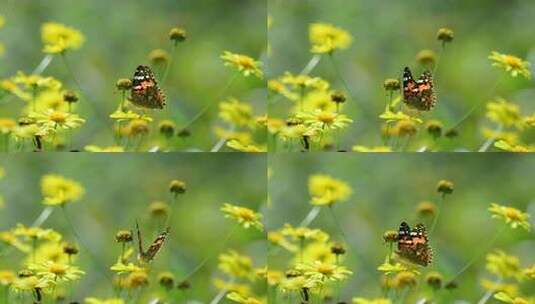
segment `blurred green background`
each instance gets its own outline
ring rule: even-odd
[[[314,55],[309,52],[308,30],[309,24],[317,22],[330,23],[349,31],[354,39],[351,48],[334,52],[335,61],[354,95],[355,100],[349,100],[343,111],[355,121],[344,134],[343,142],[345,150],[356,144],[369,146],[382,145],[379,126],[381,122],[377,115],[383,112],[387,99],[383,86],[384,80],[388,78],[400,78],[404,67],[410,66],[415,74],[419,75],[424,69],[416,62],[416,54],[423,49],[432,49],[438,54],[442,45],[435,39],[438,28],[449,27],[455,32],[455,38],[442,55],[435,77],[438,104],[432,112],[423,115],[424,119],[440,119],[447,128],[453,126],[477,103],[501,96],[519,105],[525,115],[535,112],[533,82],[522,78],[502,77],[505,73],[500,69],[492,67],[488,57],[493,50],[503,53],[512,54],[535,63],[535,45],[533,39],[535,35],[535,2],[518,0],[506,1],[473,0],[431,1],[420,0],[398,1],[335,0],[329,1],[269,0],[269,13],[274,20],[268,36],[272,53],[269,63],[269,78],[278,77],[288,70],[297,75]],[[460,136],[449,145],[447,140],[444,144],[450,148],[475,150],[484,140],[480,132],[482,126],[495,127],[483,116],[484,106],[459,128]],[[325,56],[311,74],[331,81],[333,89],[346,91],[329,60]],[[290,101],[284,100],[270,105],[270,116],[285,118]],[[491,92],[492,88],[501,76],[502,80],[495,91]],[[528,132],[528,142],[532,142],[534,134]]]
[[[348,252],[344,264],[355,273],[350,280],[342,284],[344,299],[349,299],[353,296],[372,298],[382,296],[379,283],[380,273],[376,269],[383,262],[388,251],[382,237],[385,230],[397,230],[403,220],[412,225],[422,222],[429,227],[431,222],[419,218],[416,210],[417,204],[423,201],[439,202],[441,196],[435,191],[438,180],[447,179],[454,183],[454,192],[447,197],[440,212],[436,229],[429,239],[434,252],[434,262],[427,268],[419,270],[424,273],[435,270],[441,272],[446,281],[454,275],[472,258],[482,250],[503,224],[502,220],[492,219],[488,207],[492,202],[517,208],[531,215],[531,225],[535,224],[535,203],[533,195],[532,174],[535,167],[535,156],[528,155],[436,154],[340,154],[325,153],[313,155],[280,154],[270,159],[272,174],[268,191],[273,205],[266,216],[269,230],[279,229],[287,222],[297,227],[312,208],[308,191],[308,177],[313,174],[326,174],[347,182],[353,189],[353,195],[348,201],[334,204],[334,211],[348,241]],[[535,235],[520,229],[513,230],[508,228],[499,238],[494,246],[520,258],[523,268],[535,264]],[[483,296],[484,292],[479,283],[480,278],[495,280],[484,268],[485,262],[484,256],[458,279],[459,288],[451,292],[450,302],[454,299],[474,303]],[[323,209],[309,227],[322,229],[330,234],[335,241],[343,241],[337,229],[329,210]],[[283,270],[287,265],[287,254],[269,256],[270,269]],[[525,286],[524,294],[533,295],[535,288],[532,281]]]
[[[152,112],[157,120],[166,118],[174,120],[179,128],[188,122],[207,104],[214,104],[209,112],[191,127],[192,136],[188,146],[205,150],[212,146],[216,140],[212,130],[217,121],[217,98],[225,99],[231,96],[253,104],[257,115],[265,113],[265,82],[252,78],[239,77],[225,95],[220,95],[234,73],[232,69],[224,66],[219,56],[226,50],[236,53],[242,53],[257,58],[264,56],[266,45],[266,2],[254,0],[239,0],[227,1],[209,0],[197,1],[193,0],[179,1],[165,0],[143,1],[72,0],[39,1],[27,0],[3,0],[0,5],[0,13],[6,18],[6,24],[0,32],[0,41],[6,46],[6,53],[0,60],[0,78],[10,77],[20,70],[29,73],[35,69],[43,57],[40,29],[42,23],[51,21],[62,23],[80,30],[87,37],[82,49],[67,53],[67,58],[88,100],[81,100],[78,112],[88,121],[77,133],[73,140],[80,145],[95,144],[104,146],[113,144],[112,120],[107,117],[117,108],[121,95],[114,86],[118,78],[131,78],[137,66],[141,64],[149,64],[148,54],[154,49],[162,48],[170,52],[172,44],[167,37],[171,28],[177,26],[185,28],[187,32],[187,40],[178,45],[172,69],[163,88],[168,98],[166,109]],[[63,61],[58,56],[44,72],[44,76],[53,76],[64,82],[68,89],[78,89],[65,68]],[[19,100],[0,105],[0,115],[14,117],[23,105]]]
[[[109,267],[115,263],[121,250],[120,245],[115,242],[115,233],[122,229],[135,229],[135,220],[139,221],[144,238],[145,249],[160,231],[161,221],[151,216],[147,206],[153,201],[162,201],[170,203],[172,198],[168,188],[169,182],[176,178],[188,184],[186,193],[178,196],[170,222],[171,230],[168,242],[152,263],[150,293],[159,290],[155,276],[159,271],[172,271],[179,282],[206,258],[210,258],[205,266],[189,279],[193,287],[188,292],[188,298],[207,302],[215,296],[217,291],[213,285],[213,278],[226,279],[217,269],[217,255],[230,249],[252,256],[255,267],[263,267],[265,263],[265,238],[262,233],[248,229],[233,229],[235,222],[225,218],[219,208],[226,202],[258,210],[266,203],[266,157],[259,155],[225,153],[217,156],[206,154],[124,154],[118,155],[57,153],[2,155],[0,161],[5,170],[5,177],[0,180],[0,194],[4,197],[5,207],[0,210],[0,231],[11,229],[19,222],[29,226],[36,219],[43,209],[40,183],[41,175],[55,173],[78,181],[85,187],[86,193],[82,200],[67,206],[68,213],[80,237],[80,246],[79,264],[86,274],[75,286],[75,293],[81,301],[85,296],[107,297],[113,296],[109,281],[101,273],[105,272],[111,277]],[[62,233],[67,241],[77,242],[60,209],[56,209],[42,227],[54,229]],[[0,269],[19,270],[21,254],[13,253],[0,259]],[[232,235],[225,246],[223,240],[231,231]]]

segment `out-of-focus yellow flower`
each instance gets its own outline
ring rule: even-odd
[[[353,298],[352,301],[353,304],[391,304],[391,303],[390,299],[382,298],[371,299],[359,298]]]
[[[249,297],[243,296],[240,294],[236,292],[232,292],[228,294],[227,295],[226,297],[230,300],[236,303],[245,304],[262,304],[266,302],[259,299],[253,297]]]
[[[306,88],[309,89],[313,89],[320,90],[324,91],[329,89],[330,84],[325,80],[319,77],[312,77],[308,75],[298,74],[300,75],[295,75],[290,72],[285,72],[283,76],[279,79],[282,84],[288,85],[292,87],[292,89],[301,90]]]
[[[509,152],[523,153],[530,152],[535,152],[535,147],[517,144],[512,144],[508,142],[505,140],[500,140],[496,142],[495,141],[494,145],[496,148]]]
[[[296,252],[299,248],[294,244],[287,240],[283,233],[282,233],[278,231],[269,231],[267,237],[269,242],[270,242],[287,250],[291,252]]]
[[[252,107],[250,104],[244,103],[234,98],[232,98],[227,101],[221,102],[219,105],[219,117],[225,121],[238,127],[251,126],[254,124],[253,118]]]
[[[124,304],[124,302],[122,299],[116,298],[102,299],[91,297],[85,299],[85,304]]]
[[[237,252],[233,250],[229,250],[228,253],[223,253],[219,255],[219,261],[218,268],[223,272],[233,277],[241,278],[245,278],[253,280],[255,275],[251,258],[249,256],[241,255]]]
[[[285,84],[283,84],[280,80],[272,79],[273,80],[268,80],[267,86],[269,90],[278,94],[279,94],[292,101],[296,101],[300,98],[298,94],[288,89]]]
[[[69,130],[77,128],[84,124],[85,120],[81,118],[76,114],[60,111],[55,111],[50,109],[42,113],[33,112],[28,115],[29,118],[34,119],[36,123],[40,128],[40,135],[46,136],[46,135],[55,133],[59,129]]]
[[[420,124],[424,122],[421,119],[408,115],[400,111],[396,112],[393,112],[389,110],[387,110],[378,117],[386,121],[387,123],[399,121],[403,121],[407,120],[416,123]]]
[[[315,241],[306,245],[299,256],[296,256],[294,262],[311,263],[317,261],[324,263],[336,264],[337,260],[336,259],[336,255],[332,253],[332,243],[326,242]]]
[[[26,261],[28,263],[43,263],[48,261],[65,264],[66,263],[72,262],[73,257],[69,258],[69,257],[64,251],[64,246],[60,242],[56,242],[48,241],[50,242],[45,242],[40,245],[36,248],[34,253],[27,256]]]
[[[39,227],[27,227],[19,222],[16,227],[13,231],[14,236],[25,237],[35,240],[41,240],[55,242],[59,242],[62,237],[59,233],[51,229],[43,229]]]
[[[148,275],[146,271],[139,271],[135,272],[132,272],[127,275],[125,282],[125,286],[126,288],[135,289],[145,287],[149,285],[149,279]]]
[[[266,152],[267,151],[267,147],[265,145],[249,144],[244,143],[234,139],[227,142],[226,144],[228,147],[241,152],[258,153]]]
[[[47,22],[42,25],[41,30],[41,37],[44,45],[43,52],[52,54],[63,53],[67,50],[75,50],[80,48],[84,42],[85,38],[83,34],[79,31],[73,28],[64,25],[59,23]]]
[[[326,242],[329,238],[329,235],[323,231],[319,229],[313,229],[305,227],[294,227],[290,224],[286,223],[280,232],[283,236],[287,236],[292,238],[292,239],[297,241],[310,240],[322,242]]]
[[[415,272],[411,271],[401,271],[403,272],[398,272],[394,278],[394,282],[393,283],[395,287],[395,288],[402,289],[415,286],[418,282],[417,281],[417,275]]]
[[[404,265],[398,262],[394,264],[387,258],[384,263],[378,266],[377,270],[382,272],[386,275],[395,274],[401,272],[405,272],[410,271],[408,272],[412,271],[409,269]]]
[[[214,132],[218,138],[219,138],[227,140],[236,140],[244,144],[248,144],[252,142],[252,134],[248,132],[243,132],[227,130],[220,127],[214,127]]]
[[[263,73],[261,69],[261,62],[255,60],[251,57],[245,55],[232,53],[226,50],[220,58],[223,59],[225,66],[230,66],[235,68],[245,76],[253,75],[261,79],[263,78]]]
[[[495,293],[494,298],[500,301],[505,303],[520,304],[533,304],[534,302],[533,300],[521,297],[514,297],[504,292],[500,292],[496,294]]]
[[[331,91],[323,90],[312,90],[303,97],[302,104],[295,106],[295,111],[302,111],[307,112],[314,111],[318,110],[326,112],[337,112],[337,104],[333,102],[331,97],[332,93]],[[342,107],[338,108],[342,110]]]
[[[251,288],[248,284],[238,283],[229,282],[216,278],[213,282],[215,287],[219,290],[226,290],[229,292],[237,292],[242,295],[247,296],[251,294]]]
[[[124,147],[120,146],[115,146],[101,147],[94,145],[88,145],[84,147],[84,150],[88,152],[103,152],[107,153],[112,152],[125,152]]]
[[[79,280],[80,277],[86,273],[77,267],[66,264],[49,261],[39,264],[29,264],[28,269],[34,272],[37,276],[46,280],[50,280],[56,282],[61,281],[66,282]]]
[[[518,294],[518,284],[506,283],[501,283],[493,281],[486,279],[481,279],[480,284],[483,288],[487,290],[491,290],[495,292],[504,292],[511,295],[514,295]]]
[[[320,174],[310,176],[308,183],[309,192],[312,197],[311,203],[314,205],[325,205],[329,206],[337,202],[345,201],[349,198],[352,193],[351,187],[345,182],[334,178],[330,176],[321,174]]]
[[[518,129],[523,129],[525,125],[524,124],[524,120],[522,119],[519,107],[515,104],[508,101],[502,98],[498,98],[493,102],[489,102],[486,107],[487,111],[486,116],[492,121],[503,126],[508,127],[514,126]]]
[[[5,270],[0,270],[0,286],[8,286],[12,284],[15,281],[16,277],[15,273],[11,271]]]
[[[353,273],[346,268],[342,266],[337,265],[333,263],[325,263],[318,261],[311,263],[304,263],[296,265],[296,270],[301,271],[307,280],[308,284],[312,287],[322,286],[329,281],[343,281],[347,279]]]
[[[118,274],[141,272],[145,271],[145,269],[132,263],[129,263],[125,264],[120,261],[118,261],[118,262],[110,267],[110,269]]]
[[[514,229],[520,227],[530,232],[531,226],[529,219],[529,214],[524,213],[517,209],[512,207],[503,206],[495,203],[491,203],[489,210],[492,214],[492,218],[501,218]]]
[[[391,148],[387,146],[381,146],[369,147],[361,145],[356,145],[352,147],[352,151],[357,152],[362,152],[366,153],[373,152],[371,153],[382,152],[392,152]]]
[[[17,236],[16,237],[12,231],[4,231],[0,232],[0,241],[21,251],[22,252],[26,252],[24,253],[30,252],[31,248],[31,246],[30,246],[24,242],[22,242]]]
[[[47,89],[54,90],[59,90],[62,86],[61,82],[56,79],[52,77],[45,77],[38,75],[26,75],[23,71],[18,71],[16,75],[12,79],[13,82],[17,84],[21,84],[27,89],[38,89],[43,90]]]
[[[487,262],[486,267],[488,271],[502,278],[514,278],[518,280],[523,280],[523,274],[520,267],[520,262],[517,256],[508,255],[504,252],[500,250],[496,250],[492,253],[487,254],[486,258]]]
[[[0,29],[4,27],[3,26],[5,25],[5,19],[4,17],[0,15]]]
[[[535,264],[531,266],[522,270],[523,273],[526,278],[533,280],[535,279]]]
[[[519,134],[516,132],[511,132],[499,131],[488,128],[483,128],[481,132],[484,137],[488,139],[492,139],[497,141],[501,141],[502,140],[510,144],[515,144],[518,142],[519,138]]]
[[[44,197],[43,204],[48,205],[59,205],[61,206],[67,203],[76,201],[80,199],[84,193],[84,189],[81,184],[73,180],[71,180],[59,175],[50,174],[42,177],[41,182],[41,190]]]
[[[347,49],[351,45],[352,41],[352,36],[345,30],[330,24],[322,23],[312,23],[309,27],[309,38],[311,45],[311,53],[331,53],[336,50],[343,49]]]
[[[142,115],[134,112],[130,110],[126,112],[120,110],[117,110],[113,113],[108,116],[118,122],[126,121],[139,120],[143,120],[147,122],[152,122],[152,118],[146,115]]]
[[[516,77],[519,75],[521,75],[528,79],[531,79],[531,73],[529,69],[530,63],[521,59],[521,58],[512,55],[502,54],[493,50],[491,54],[488,58],[493,62],[492,66],[503,68],[505,71],[510,73],[512,77]]]
[[[32,276],[34,275],[26,277],[18,277],[12,284],[10,288],[16,292],[33,292],[37,288],[38,288],[46,292],[55,286],[55,282],[47,278]]]
[[[12,132],[12,131],[16,129],[17,125],[16,121],[12,119],[8,118],[0,118],[0,134],[8,134]]]
[[[263,232],[262,215],[259,213],[257,213],[252,210],[248,208],[238,206],[227,203],[225,203],[221,209],[221,210],[225,215],[226,218],[231,218],[235,220],[242,226],[247,229],[250,227],[254,227],[259,230]]]
[[[320,132],[331,130],[344,129],[354,121],[346,116],[347,115],[327,111],[323,111],[318,109],[312,112],[303,112],[297,113],[296,117],[302,120],[304,124],[311,128],[318,130]]]
[[[280,131],[279,136],[282,140],[289,141],[287,140],[301,139],[304,137],[312,138],[313,139],[318,135],[318,131],[315,129],[310,127],[303,124],[297,124],[295,125],[287,125],[283,127]]]
[[[291,292],[300,291],[304,288],[310,288],[307,283],[308,283],[306,278],[301,274],[300,275],[296,275],[288,276],[288,275],[284,278],[279,286],[282,291],[285,292]]]

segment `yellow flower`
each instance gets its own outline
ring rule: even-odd
[[[29,254],[26,259],[26,263],[43,263],[49,261],[59,263],[69,263],[69,257],[64,251],[64,246],[58,242],[50,241],[44,243],[37,247],[34,254]],[[72,263],[72,256],[71,258],[70,258]]]
[[[488,271],[502,278],[514,278],[518,280],[523,280],[523,274],[520,268],[520,263],[519,259],[515,256],[508,255],[504,252],[500,250],[496,250],[492,253],[489,253],[486,257],[487,262],[486,267]]]
[[[68,282],[77,280],[86,273],[82,271],[77,267],[62,263],[49,261],[39,264],[30,264],[28,268],[36,274],[36,276],[45,280],[50,280],[55,282],[60,281]]]
[[[495,102],[489,102],[486,107],[487,111],[486,116],[492,121],[503,126],[508,127],[514,126],[518,129],[524,129],[524,120],[522,119],[520,111],[518,105],[509,102],[502,98],[498,98]]]
[[[394,264],[392,264],[390,260],[387,258],[384,263],[379,266],[378,266],[377,270],[382,272],[386,275],[394,274],[396,273],[409,271],[409,269],[404,265],[398,262]]]
[[[491,203],[489,210],[493,215],[491,216],[494,218],[501,218],[514,229],[518,227],[524,228],[525,230],[530,231],[531,227],[529,220],[530,214],[524,213],[517,209],[512,207],[503,206],[495,203]]]
[[[266,152],[267,150],[266,146],[264,145],[250,144],[244,143],[234,139],[227,142],[226,144],[228,147],[241,152],[258,153]]]
[[[356,145],[352,147],[352,151],[357,152],[362,152],[366,153],[373,152],[371,153],[386,152],[392,152],[391,148],[387,146],[381,146],[369,147],[360,145]]]
[[[122,299],[116,298],[102,299],[91,297],[85,299],[85,304],[124,304],[124,302]]]
[[[236,292],[232,292],[228,294],[227,295],[226,297],[230,300],[236,303],[247,304],[261,304],[265,303],[265,302],[253,297],[246,297]]]
[[[152,118],[146,115],[144,115],[138,114],[130,110],[126,112],[120,110],[116,110],[114,113],[110,114],[110,118],[114,119],[118,122],[126,121],[139,120],[143,120],[147,122],[152,122]]]
[[[346,116],[346,115],[328,111],[323,111],[318,109],[311,112],[302,112],[297,114],[296,117],[302,120],[305,125],[313,129],[320,131],[326,131],[331,130],[342,129],[346,127],[354,121]]]
[[[534,303],[534,301],[520,297],[513,297],[508,294],[504,292],[500,292],[496,294],[495,293],[494,298],[502,302],[516,304],[530,304]]]
[[[262,217],[261,213],[257,213],[252,210],[248,208],[238,206],[227,203],[225,203],[221,209],[222,212],[225,213],[225,217],[234,219],[241,225],[245,228],[254,227],[259,230],[263,232],[263,225],[261,221]]]
[[[58,175],[51,174],[43,176],[41,180],[41,190],[44,197],[44,201],[43,204],[48,205],[60,205],[62,206],[67,203],[76,201],[80,199],[84,193],[84,189],[81,184],[73,180],[68,179]]]
[[[280,231],[283,236],[287,236],[292,238],[292,239],[297,241],[310,240],[322,242],[326,242],[329,238],[328,234],[319,229],[313,229],[305,227],[294,227],[287,223]]]
[[[119,274],[132,273],[137,272],[141,272],[145,271],[145,269],[132,263],[125,264],[120,261],[122,257],[120,257],[118,262],[109,268],[111,270]]]
[[[357,298],[353,298],[352,301],[353,304],[391,304],[391,303],[390,299],[380,298],[373,299]]]
[[[251,126],[254,124],[253,118],[252,107],[250,104],[244,103],[234,98],[232,98],[227,101],[221,102],[219,105],[219,117],[225,121],[238,127]]]
[[[283,292],[290,292],[301,291],[304,287],[311,288],[306,284],[308,283],[306,278],[302,275],[299,275],[295,276],[286,276],[282,281],[279,287],[280,287]]]
[[[337,202],[345,201],[351,196],[352,190],[350,186],[346,182],[339,180],[327,175],[317,174],[319,175],[312,175],[309,179],[308,184],[309,192],[312,197],[312,205],[325,205],[329,206]]]
[[[303,137],[314,138],[318,134],[317,130],[303,124],[296,124],[294,125],[287,125],[282,128],[279,135],[282,140],[287,141],[297,139],[302,139]]]
[[[127,277],[125,283],[125,287],[133,289],[145,287],[150,284],[149,283],[149,279],[148,274],[144,271],[139,271],[135,272],[131,272]]]
[[[26,75],[23,71],[18,71],[16,76],[12,77],[12,81],[17,84],[21,84],[27,89],[37,89],[44,90],[48,89],[53,90],[59,90],[62,86],[61,82],[56,79],[52,77],[45,77],[38,75]]]
[[[213,282],[215,287],[220,290],[226,290],[229,292],[237,292],[245,296],[251,294],[251,289],[249,285],[245,284],[229,282],[216,278]]]
[[[311,45],[311,53],[331,53],[338,49],[347,49],[351,45],[352,41],[352,36],[346,31],[340,28],[334,26],[330,24],[322,23],[314,23],[309,26],[309,37]]]
[[[241,278],[245,278],[253,280],[255,275],[252,261],[250,257],[238,254],[235,250],[229,250],[228,253],[223,253],[219,255],[219,261],[218,268],[223,272],[233,277]]]
[[[531,73],[529,69],[530,63],[526,61],[524,61],[520,58],[512,55],[503,54],[493,51],[488,58],[493,62],[492,66],[503,68],[505,71],[510,73],[512,77],[516,77],[519,75],[521,75],[528,79],[532,78],[531,77]]]
[[[510,294],[510,295],[514,295],[518,294],[518,284],[505,283],[501,283],[493,281],[486,279],[481,279],[480,284],[484,289],[489,290],[496,292],[504,292]]]
[[[44,277],[39,278],[33,275],[32,276],[22,277],[17,278],[12,284],[11,287],[14,291],[19,292],[33,292],[37,288],[41,289],[46,291],[55,286],[55,282],[47,278],[42,278]]]
[[[399,121],[409,121],[414,122],[420,124],[424,122],[421,119],[414,117],[408,115],[400,111],[396,112],[395,113],[389,110],[387,110],[378,117],[386,121],[387,123]]]
[[[236,140],[241,143],[246,144],[248,144],[252,142],[252,134],[248,132],[238,132],[230,130],[226,130],[220,127],[214,127],[214,132],[218,138],[219,138],[227,140]]]
[[[222,56],[221,54],[221,59],[223,59],[225,66],[230,66],[234,67],[245,76],[253,75],[261,79],[263,78],[263,73],[260,67],[262,62],[257,61],[250,57],[245,55],[232,53],[226,50]]]
[[[300,262],[307,263],[307,262],[311,263],[317,261],[324,263],[332,264],[336,263],[336,255],[332,253],[332,243],[316,241],[305,246],[301,254],[295,257],[294,262]]]
[[[305,95],[302,100],[302,104],[296,105],[294,111],[301,111],[301,110],[305,112],[310,111],[320,110],[326,112],[335,112],[337,108],[337,104],[333,102],[331,97],[332,93],[331,91],[323,90],[312,90]]]
[[[16,277],[15,273],[11,271],[5,270],[0,270],[0,286],[8,286],[12,284],[15,281]]]
[[[300,90],[305,88],[319,90],[324,91],[329,89],[329,83],[325,80],[319,77],[312,77],[308,75],[298,74],[300,75],[295,75],[290,72],[285,72],[283,76],[280,79],[280,83],[291,86],[294,89]]]
[[[38,240],[42,240],[54,242],[59,242],[62,237],[59,233],[51,229],[44,229],[37,227],[27,227],[24,225],[19,223],[13,231],[14,236],[19,236],[26,237],[30,239]]]
[[[79,31],[73,28],[64,25],[59,23],[47,22],[42,25],[41,30],[41,37],[44,45],[43,52],[53,54],[66,52],[64,51],[73,49],[71,50],[79,49],[85,41],[84,35]]]
[[[298,249],[298,247],[290,242],[286,238],[281,232],[275,231],[269,231],[267,237],[268,241],[287,250],[291,252],[296,252]]]
[[[492,139],[498,141],[502,141],[502,140],[510,144],[515,144],[517,143],[519,138],[519,134],[516,132],[508,132],[496,130],[488,128],[483,128],[481,132],[483,136],[487,139]]]
[[[115,146],[101,147],[94,145],[88,145],[84,147],[84,150],[88,152],[124,152],[124,147],[120,146]]]
[[[312,287],[322,286],[324,284],[328,281],[342,281],[347,279],[353,273],[344,267],[336,264],[331,263],[327,263],[316,261],[312,263],[304,263],[296,265],[296,270],[301,272],[307,280],[308,284]]]
[[[29,252],[31,249],[31,247],[23,242],[16,236],[14,234],[12,231],[4,231],[0,232],[0,241],[19,250],[23,252]]]
[[[40,135],[44,136],[55,132],[59,129],[69,130],[80,127],[81,125],[85,123],[85,120],[81,118],[76,114],[60,111],[55,111],[50,109],[42,113],[31,112],[28,117],[35,120],[37,125],[40,127]]]
[[[15,120],[8,118],[0,118],[0,134],[8,134],[12,132],[17,126],[17,124]]]
[[[526,268],[522,271],[525,277],[529,279],[535,279],[535,264],[531,266],[527,268]]]

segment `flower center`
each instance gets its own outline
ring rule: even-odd
[[[333,123],[336,117],[336,114],[327,112],[320,112],[317,117],[319,121],[320,121],[326,124],[330,124]]]
[[[508,208],[505,213],[506,213],[507,218],[511,219],[512,220],[517,221],[522,219],[520,211],[512,208]]]
[[[512,67],[513,68],[522,68],[522,61],[520,58],[513,56],[506,56],[505,59],[506,64]]]
[[[332,265],[321,263],[322,264],[318,265],[317,270],[318,272],[323,274],[324,275],[331,275],[334,271],[334,266]]]
[[[255,217],[254,214],[254,213],[252,210],[242,209],[238,212],[240,218],[244,219],[246,221],[253,221]]]
[[[53,121],[57,123],[63,123],[66,121],[67,117],[67,116],[65,113],[59,112],[56,111],[56,112],[51,113],[49,117],[51,121]]]
[[[67,269],[68,268],[64,265],[56,263],[55,263],[50,266],[49,271],[57,276],[63,275],[66,273]]]

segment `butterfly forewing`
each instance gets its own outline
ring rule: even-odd
[[[161,249],[167,239],[169,232],[169,227],[163,232],[159,234],[146,251],[144,251],[142,242],[141,233],[138,224],[136,224],[138,239],[139,257],[142,262],[148,263],[152,261],[156,255]]]
[[[404,69],[402,82],[403,96],[404,103],[411,107],[421,111],[427,111],[431,110],[434,106],[436,102],[436,98],[434,92],[433,81],[431,72],[426,71],[415,81],[409,68],[407,67]]]
[[[166,103],[165,102],[165,96],[159,87],[157,82],[152,71],[148,66],[141,65],[137,67],[132,80],[132,85],[130,101],[134,104],[140,107],[149,108],[157,108],[162,109]]]
[[[423,224],[418,224],[413,230],[406,222],[402,222],[398,231],[398,247],[397,254],[401,257],[413,263],[426,266],[432,262],[432,250],[428,243],[427,230]]]

